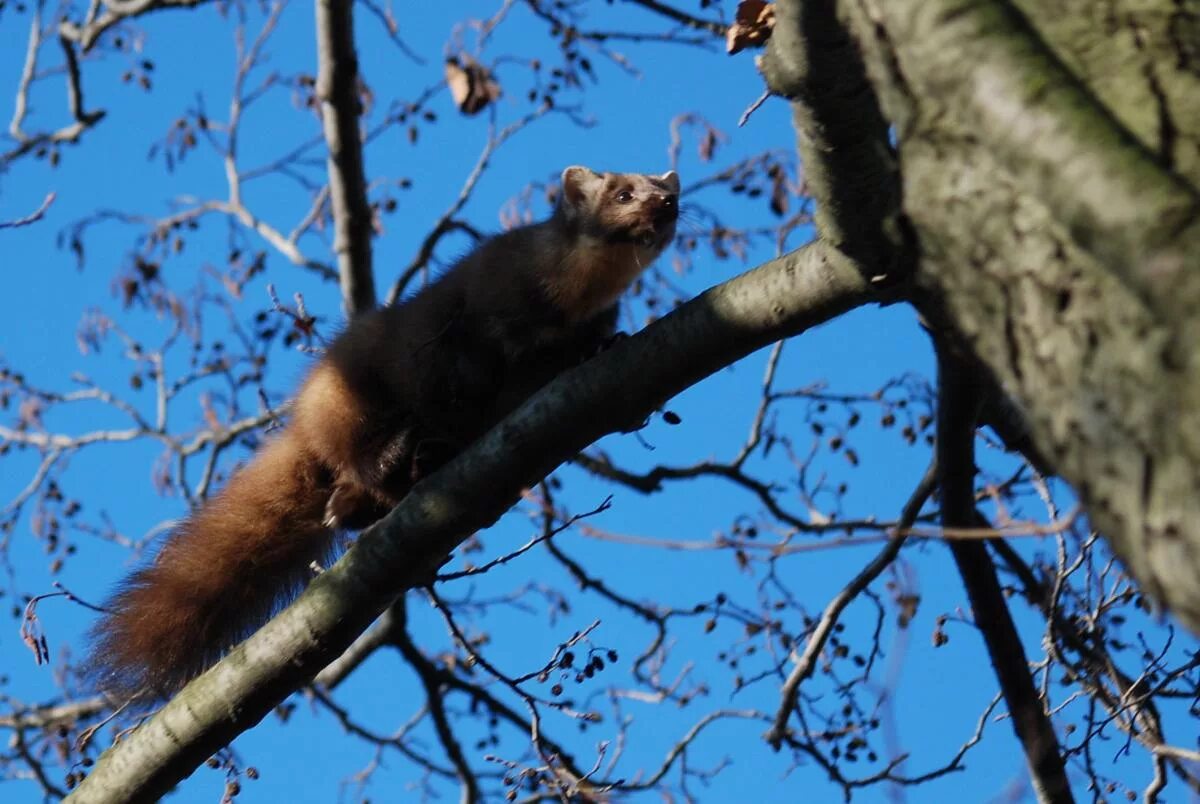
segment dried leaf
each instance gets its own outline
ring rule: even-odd
[[[786,178],[782,172],[777,172],[772,180],[772,187],[769,206],[774,215],[781,217],[787,213],[789,206],[789,195]]]
[[[900,628],[907,628],[917,613],[921,597],[914,594],[902,594],[896,597],[896,603],[898,610],[897,619],[897,623]]]
[[[700,141],[698,150],[701,161],[708,162],[712,160],[718,143],[717,131],[709,127]]]
[[[219,415],[213,406],[213,401],[210,393],[203,393],[200,400],[203,417],[207,426],[212,430],[218,432],[223,429]]]
[[[462,113],[469,116],[477,114],[501,96],[501,89],[489,70],[475,61],[469,55],[464,54],[447,59],[444,70],[446,81],[454,101]]]
[[[35,662],[38,666],[50,662],[50,656],[47,642],[36,613],[36,604],[42,598],[34,598],[27,603],[19,633],[22,640],[35,655]]]
[[[775,22],[775,11],[773,3],[768,3],[763,0],[741,0],[737,6],[734,23],[726,30],[727,52],[732,55],[748,47],[762,46],[770,36]]]

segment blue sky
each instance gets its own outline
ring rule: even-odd
[[[0,331],[0,358],[42,387],[66,389],[73,371],[119,389],[146,409],[153,398],[127,391],[129,367],[111,341],[100,354],[82,354],[74,334],[84,311],[92,307],[113,314],[136,339],[161,340],[164,323],[149,311],[122,312],[112,284],[137,231],[111,222],[87,234],[88,266],[81,272],[55,236],[98,208],[161,215],[180,197],[224,198],[220,161],[200,148],[169,173],[146,154],[187,107],[202,101],[214,118],[224,117],[234,73],[233,17],[210,8],[147,17],[144,53],[85,64],[88,104],[108,109],[108,118],[65,153],[58,169],[27,158],[0,176],[0,220],[26,215],[52,189],[58,195],[43,222],[0,234],[9,301]],[[633,77],[599,54],[591,56],[599,81],[576,95],[591,128],[551,115],[504,144],[463,214],[482,230],[499,229],[498,209],[527,182],[552,180],[566,164],[655,173],[666,169],[669,121],[680,112],[697,112],[729,135],[711,164],[698,159],[694,134],[684,137],[679,169],[685,185],[765,148],[789,153],[795,144],[786,103],[770,101],[739,129],[736,120],[761,91],[749,53],[733,59],[681,45],[614,45],[641,71]],[[905,770],[914,774],[939,766],[969,737],[996,687],[979,637],[967,626],[949,625],[950,644],[935,651],[929,644],[935,618],[966,604],[946,547],[922,542],[904,552],[905,579],[924,596],[915,621],[906,632],[889,626],[884,645],[898,743],[913,756]],[[411,257],[419,240],[459,191],[486,139],[486,114],[464,123],[443,91],[430,104],[439,122],[422,126],[415,146],[396,128],[373,141],[366,155],[369,177],[412,181],[374,246],[381,293]],[[801,387],[822,379],[838,393],[865,394],[908,372],[933,381],[932,354],[911,310],[892,307],[860,310],[787,344],[778,386]],[[242,801],[358,801],[341,782],[373,759],[372,747],[341,735],[331,716],[294,697],[298,709],[285,727],[273,718],[237,740],[234,750],[263,777],[243,784]],[[699,384],[668,404],[684,421],[676,428],[656,419],[640,438],[611,436],[600,445],[632,469],[727,456],[742,442],[755,408],[767,353],[761,352]],[[730,553],[669,551],[598,541],[571,530],[557,539],[563,549],[625,594],[687,609],[723,593],[752,607],[762,576],[738,571]],[[716,481],[692,481],[650,496],[602,485],[569,468],[559,470],[576,509],[587,510],[612,493],[614,506],[594,522],[606,531],[696,542],[728,528],[737,512],[758,512],[756,501]],[[526,612],[501,607],[475,623],[492,634],[486,656],[512,674],[538,667],[571,632],[599,620],[595,644],[621,647],[622,662],[571,694],[580,698],[629,684],[629,662],[650,631],[592,595],[575,595],[570,612],[549,623],[543,609]],[[656,767],[665,750],[706,710],[726,707],[774,710],[779,684],[769,680],[734,694],[730,672],[713,667],[717,653],[738,640],[725,620],[708,636],[699,617],[676,626],[667,676],[695,663],[711,692],[691,709],[628,703],[633,725],[622,770]],[[695,766],[733,763],[695,794],[703,801],[795,801],[801,789],[820,802],[839,796],[819,768],[766,750],[758,722],[716,726],[692,751]],[[373,16],[358,14],[360,65],[381,110],[392,98],[413,98],[440,80],[444,44],[462,17],[490,15],[499,4],[474,2],[399,8],[402,36],[427,62],[417,66],[387,40]],[[103,510],[121,532],[138,536],[184,510],[181,499],[156,495],[151,482],[156,445],[101,446],[73,456],[66,476],[89,507]],[[862,462],[851,468],[840,453],[820,452],[811,469],[848,482],[844,515],[894,517],[923,470],[930,451],[870,422],[854,441]],[[9,546],[17,595],[48,592],[55,577],[87,600],[99,600],[130,565],[127,550],[80,536],[79,553],[54,577],[24,515]],[[984,741],[968,754],[965,771],[904,792],[906,801],[989,800],[1023,789],[1023,762],[1007,721],[989,723]],[[389,733],[413,713],[420,689],[396,656],[381,652],[334,695],[365,724]],[[243,169],[266,160],[317,132],[312,118],[280,92],[247,111],[240,155]],[[818,611],[878,548],[858,547],[801,554],[779,564],[810,614]],[[440,592],[448,599],[502,595],[531,583],[570,588],[571,580],[537,550],[483,578],[446,584]],[[311,6],[293,2],[268,46],[269,68],[288,74],[314,71]],[[15,618],[0,633],[7,692],[29,703],[57,696],[48,668],[36,667],[18,636]],[[330,332],[341,315],[337,290],[271,254],[267,276],[285,300],[299,291]],[[309,199],[288,180],[269,178],[246,185],[247,204],[285,232],[306,209]],[[208,264],[222,261],[228,229],[214,218],[168,266],[172,283],[189,288]],[[745,260],[717,261],[701,248],[690,271],[674,280],[688,296],[774,255],[760,240]],[[517,4],[483,56],[546,51],[544,26]],[[11,98],[23,53],[29,14],[0,13],[0,98]],[[376,801],[415,800],[421,773],[392,753],[362,793]],[[92,614],[55,599],[39,609],[53,655],[78,641]],[[762,225],[766,204],[718,191],[691,197],[740,225]],[[534,532],[527,516],[518,509],[481,537],[486,558],[515,548]],[[496,112],[501,125],[524,114],[525,68],[508,62],[497,69],[507,91]],[[430,650],[450,648],[443,624],[427,603],[417,595],[410,602],[415,636]],[[593,27],[662,30],[659,20],[627,5],[597,6]],[[0,460],[0,508],[28,482],[35,456],[14,453]],[[612,734],[611,720],[578,734],[575,724],[551,717],[548,724],[584,758]],[[95,407],[47,417],[48,430],[73,433],[117,424],[108,412]],[[51,79],[36,91],[29,126],[61,123],[61,82]],[[223,779],[203,767],[170,799],[182,802],[218,800]],[[272,390],[284,396],[310,359],[276,347]],[[845,616],[847,640],[865,643],[875,625],[874,608],[859,601]],[[271,304],[261,279],[250,284],[234,315],[244,323]],[[120,81],[120,75],[143,57],[154,60],[150,93]],[[1110,773],[1139,787],[1148,780],[1149,766],[1135,759],[1118,764]],[[1018,602],[1014,607],[1032,656],[1040,656],[1038,625]],[[0,790],[9,801],[36,800],[34,784],[9,781]],[[488,753],[520,753],[522,737],[509,731]],[[311,236],[301,243],[314,257],[331,260],[328,242]],[[182,427],[201,421],[199,405],[178,409]],[[1012,463],[985,450],[983,467],[999,472]],[[486,734],[484,726],[464,713],[463,735]],[[635,305],[623,321],[634,329],[647,310]],[[468,244],[454,240],[438,254],[447,261]],[[1023,553],[1054,549],[1047,543],[1023,541]],[[252,38],[263,17],[251,10],[247,27]],[[870,788],[861,800],[883,800],[883,788]],[[436,745],[428,726],[418,732],[431,751]],[[778,457],[758,465],[783,470],[787,463]]]

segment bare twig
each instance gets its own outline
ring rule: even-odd
[[[800,655],[781,691],[783,700],[776,714],[772,726],[764,737],[776,751],[780,748],[787,730],[787,723],[796,704],[801,683],[812,674],[817,659],[844,609],[894,561],[906,539],[905,532],[915,520],[924,504],[932,493],[936,483],[937,467],[935,461],[927,469],[902,511],[897,530],[890,538],[887,546],[852,579],[829,603],[810,635],[804,653]]]
[[[50,192],[45,197],[40,206],[33,212],[21,218],[10,221],[0,221],[0,229],[22,227],[36,222],[43,217],[57,196],[54,192]]]
[[[175,8],[189,8],[208,3],[213,0],[108,0],[104,5],[104,12],[98,15],[89,15],[82,25],[65,19],[60,25],[60,34],[63,38],[80,44],[84,53],[89,51],[105,31],[127,19],[135,18],[151,12]]]
[[[35,79],[38,52],[43,42],[42,15],[44,0],[39,1],[33,13],[25,60],[18,86],[14,107],[14,113],[9,126],[9,134],[18,144],[6,153],[0,153],[0,168],[31,151],[56,144],[76,142],[85,131],[100,121],[106,115],[103,110],[85,111],[84,106],[81,74],[77,57],[71,40],[60,34],[59,41],[64,53],[67,96],[69,109],[73,122],[53,131],[30,134],[22,130],[27,111],[31,86]]]
[[[357,0],[373,14],[383,24],[389,38],[403,54],[417,64],[423,65],[427,62],[418,54],[399,36],[398,25],[389,3],[387,9],[383,8],[374,0]]]

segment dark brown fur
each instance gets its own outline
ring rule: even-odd
[[[162,695],[175,690],[260,625],[308,579],[310,563],[328,556],[336,529],[363,527],[389,511],[415,483],[472,442],[548,380],[596,351],[614,331],[618,297],[663,249],[674,233],[679,186],[677,177],[598,173],[574,166],[563,172],[563,194],[552,218],[488,240],[409,301],[361,316],[335,341],[304,382],[293,404],[291,424],[174,532],[153,563],[131,574],[108,603],[106,616],[95,626],[92,665],[101,686],[120,693]]]

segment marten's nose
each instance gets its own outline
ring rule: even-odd
[[[654,198],[656,205],[654,212],[655,221],[662,221],[673,220],[678,217],[678,206],[677,197],[674,195],[655,194]]]

